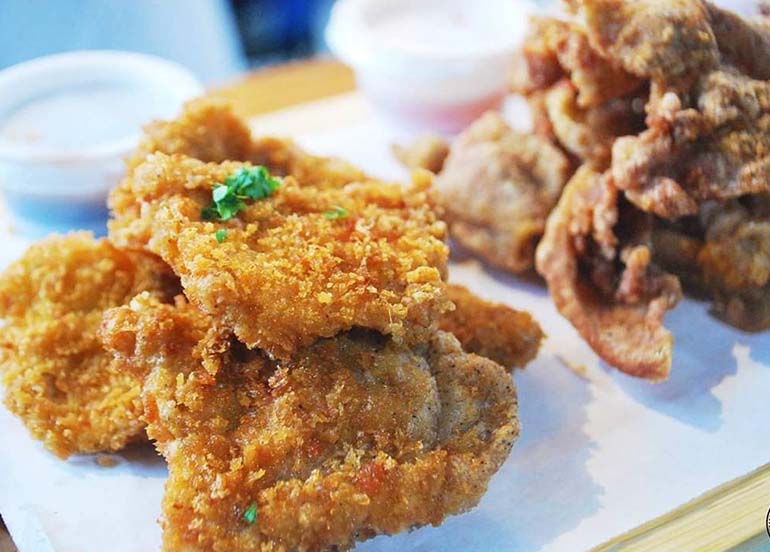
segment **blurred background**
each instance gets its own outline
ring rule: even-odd
[[[208,85],[222,83],[251,68],[284,62],[326,51],[323,35],[333,0],[70,0],[53,2],[49,0],[0,0],[0,69],[35,57],[77,49],[119,49],[153,54],[179,62],[193,71]]]
[[[0,69],[35,57],[77,49],[119,49],[153,54],[176,61],[192,70],[208,86],[220,84],[247,70],[328,52],[323,35],[333,0],[0,0]],[[741,12],[748,11],[747,6],[756,6],[758,0],[716,0],[721,4]],[[537,5],[550,4],[550,0],[534,0]]]

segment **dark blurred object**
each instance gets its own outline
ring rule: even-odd
[[[326,51],[323,35],[333,0],[233,0],[233,6],[245,53],[251,66],[277,63],[298,58],[307,57]]]

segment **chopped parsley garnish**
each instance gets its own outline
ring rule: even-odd
[[[223,228],[221,228],[216,231],[215,237],[217,242],[221,244],[222,243],[227,239],[227,230]]]
[[[243,515],[243,519],[250,524],[255,524],[257,517],[257,503],[252,503],[246,510]]]
[[[265,167],[258,166],[250,168],[242,168],[236,173],[226,178],[224,184],[219,184],[214,187],[212,193],[212,204],[202,210],[202,217],[207,220],[227,221],[234,217],[241,211],[246,209],[246,200],[258,200],[268,198],[280,185],[281,181],[271,175]]]
[[[324,212],[323,216],[330,220],[334,220],[344,218],[349,214],[346,209],[340,206],[333,206],[332,210]]]

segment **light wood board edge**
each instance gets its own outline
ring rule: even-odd
[[[719,486],[670,512],[595,548],[590,552],[723,552],[733,550],[747,543],[767,539],[765,550],[770,550],[770,538],[767,534],[766,518],[770,504],[770,464],[766,464],[751,473]]]
[[[368,105],[360,93],[353,91],[255,116],[248,119],[249,125],[255,135],[260,136],[272,135],[279,136],[293,136],[312,133],[320,133],[355,125],[368,120],[372,115]]]

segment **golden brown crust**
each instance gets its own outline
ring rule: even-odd
[[[149,254],[119,250],[104,240],[96,240],[86,232],[52,237],[31,247],[20,260],[10,266],[0,278],[0,315],[6,322],[0,330],[0,369],[5,387],[5,403],[9,410],[20,417],[34,437],[41,440],[50,451],[63,458],[74,453],[120,450],[126,443],[143,436],[144,424],[141,420],[140,379],[126,373],[101,346],[97,332],[104,310],[124,304],[139,292],[147,291],[162,299],[167,299],[178,291],[178,281],[163,262]]]
[[[712,312],[727,323],[745,331],[761,331],[770,329],[770,195],[759,195],[723,202],[709,201],[701,205],[698,216],[674,221],[659,221],[654,234],[655,259],[667,270],[677,275],[688,292],[700,297],[709,297],[713,301]]]
[[[547,129],[560,146],[576,158],[591,165],[598,170],[602,170],[610,166],[612,145],[618,137],[636,133],[644,128],[643,108],[644,100],[642,94],[635,93],[630,95],[609,99],[600,105],[588,108],[582,108],[578,105],[575,87],[569,80],[562,80],[542,93],[543,116],[547,123]],[[539,124],[544,128],[544,123]]]
[[[547,281],[551,295],[558,309],[575,327],[597,353],[610,364],[631,375],[652,380],[662,380],[668,376],[671,362],[672,337],[662,324],[664,314],[676,304],[680,296],[678,280],[668,275],[657,275],[650,263],[650,252],[646,246],[640,245],[623,250],[625,254],[618,260],[619,242],[614,229],[618,223],[617,192],[607,178],[583,165],[568,184],[556,208],[549,218],[545,235],[537,250],[537,268]],[[619,275],[612,267],[619,260],[625,266]],[[602,279],[619,284],[603,290]]]
[[[574,184],[550,218],[537,266],[546,277],[556,304],[603,358],[627,371],[653,378],[665,377],[670,363],[670,337],[662,326],[663,313],[676,302],[680,287],[674,276],[660,274],[659,265],[676,273],[690,290],[713,296],[715,313],[732,324],[745,329],[761,329],[769,324],[762,242],[764,215],[753,215],[736,227],[730,236],[713,237],[712,223],[698,220],[704,210],[726,214],[736,202],[750,202],[770,190],[770,48],[770,26],[753,24],[701,0],[661,2],[654,0],[570,0],[570,4],[583,23],[540,22],[541,33],[530,36],[523,58],[529,61],[530,86],[523,89],[535,111],[536,130],[592,166],[573,178]],[[638,87],[619,96],[606,86],[607,95],[587,109],[581,97],[591,98],[584,81],[604,71],[625,73]],[[619,103],[619,112],[608,120],[622,123],[617,129],[606,123],[590,124],[590,117],[607,109],[611,102]],[[646,119],[641,126],[633,107],[645,102]],[[591,60],[592,71],[583,71],[578,59]],[[647,236],[638,235],[643,226],[653,231]],[[641,220],[639,210],[656,216]]]
[[[619,138],[613,146],[612,175],[619,188],[624,190],[628,199],[644,210],[668,219],[697,214],[699,205],[709,199],[721,200],[770,191],[770,96],[770,84],[725,71],[715,71],[700,79],[696,90],[698,110],[682,102],[681,98],[672,92],[664,94],[648,118],[648,129],[638,135]]]
[[[696,266],[702,273],[703,286],[714,296],[713,311],[721,318],[730,324],[745,331],[761,331],[770,329],[770,195],[747,198],[742,202],[734,201],[723,204],[709,203],[701,207],[700,221],[704,228],[702,245],[697,254]]]
[[[449,297],[455,305],[455,309],[443,315],[439,321],[439,328],[456,336],[465,351],[489,358],[507,369],[522,368],[536,357],[544,335],[540,327],[529,313],[515,310],[505,305],[486,301],[473,294],[464,287],[457,285],[448,285]]]
[[[707,243],[700,252],[698,259],[707,283],[712,291],[714,301],[713,308],[716,315],[733,326],[746,331],[756,332],[770,329],[770,288],[768,274],[768,259],[770,255],[767,244],[770,243],[770,223],[765,222],[743,224],[738,230],[735,235]],[[745,281],[744,286],[736,287],[736,282]]]
[[[145,247],[162,257],[180,277],[186,294],[194,303],[228,327],[249,347],[258,347],[282,359],[320,337],[329,337],[358,325],[402,338],[419,340],[449,305],[443,280],[448,254],[444,223],[438,220],[426,197],[430,179],[417,178],[415,186],[405,191],[400,185],[370,181],[329,188],[302,185],[294,178],[286,177],[278,190],[267,199],[250,202],[246,210],[226,223],[202,220],[202,210],[210,204],[212,188],[245,165],[241,163],[206,164],[190,158],[153,154],[111,195],[115,219],[109,224],[111,239],[124,246]],[[347,211],[346,217],[331,220],[324,214],[339,205]],[[224,227],[228,239],[219,244],[214,234]]]
[[[546,217],[557,200],[563,186],[570,174],[571,166],[565,155],[548,141],[540,137],[518,133],[512,130],[498,113],[488,112],[461,134],[454,143],[443,169],[434,182],[436,194],[450,228],[451,235],[462,245],[492,264],[513,272],[522,272],[532,268],[535,246],[543,231]]]
[[[578,164],[589,163],[598,170],[607,168],[610,162],[612,143],[619,136],[639,133],[644,127],[644,105],[647,95],[647,88],[644,82],[625,71],[618,62],[603,56],[593,47],[585,30],[577,23],[548,18],[534,18],[513,75],[513,90],[525,95],[533,112],[535,133],[552,140],[577,160]]]
[[[735,16],[699,0],[678,0],[669,2],[613,0],[582,0],[577,3],[586,22],[591,43],[606,58],[620,64],[629,72],[650,82],[651,98],[647,106],[647,130],[638,135],[618,139],[613,147],[612,174],[616,185],[625,192],[628,199],[644,210],[668,218],[696,215],[701,202],[711,199],[721,200],[770,191],[770,100],[770,68],[757,60],[770,60],[770,32],[764,27],[752,25]]]
[[[601,56],[639,78],[668,83],[675,87],[687,87],[702,73],[711,69],[717,64],[719,57],[713,32],[707,20],[708,14],[705,4],[699,0],[668,0],[664,2],[656,0],[576,0],[591,44]]]
[[[570,80],[576,91],[576,105],[582,109],[599,106],[609,100],[627,95],[640,87],[641,82],[618,66],[601,57],[590,44],[585,31],[576,24],[551,18],[532,18],[529,31],[512,76],[512,87],[514,91],[528,96],[537,91],[544,90],[564,79]]]
[[[422,169],[427,170],[436,174],[440,172],[449,153],[449,145],[445,139],[439,136],[427,134],[417,138],[414,142],[407,146],[402,146],[396,143],[392,147],[392,152],[399,162],[409,169]]]
[[[353,182],[359,182],[369,179],[364,173],[352,165],[338,158],[319,157],[306,153],[291,140],[271,137],[253,138],[247,124],[236,115],[227,102],[206,98],[190,101],[177,119],[166,121],[156,121],[146,126],[143,137],[137,149],[127,160],[129,179],[134,168],[143,163],[150,154],[161,153],[191,157],[206,162],[241,161],[266,166],[272,174],[283,176],[292,175],[305,185],[328,187],[338,187]]]
[[[448,515],[464,511],[476,505],[493,473],[500,467],[518,433],[515,392],[510,376],[491,361],[463,353],[457,341],[448,334],[437,332],[427,343],[410,349],[371,332],[358,331],[319,341],[286,362],[277,363],[255,351],[245,351],[212,326],[209,318],[188,305],[164,306],[140,297],[130,308],[112,310],[103,328],[107,343],[138,372],[150,372],[143,391],[150,434],[170,463],[163,506],[164,550],[328,550],[349,548],[357,540],[401,531],[425,524],[438,524]],[[253,524],[243,518],[250,505],[257,506]]]

